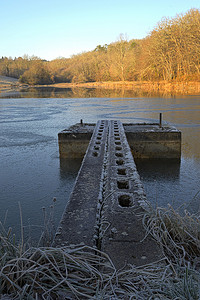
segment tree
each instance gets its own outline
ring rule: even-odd
[[[20,76],[20,81],[23,83],[27,83],[32,85],[41,84],[49,84],[53,82],[53,78],[46,66],[42,61],[39,61],[35,60],[31,65],[29,69],[28,70],[24,72],[24,74]]]
[[[200,65],[200,10],[196,9],[191,9],[184,15],[178,15],[174,18],[170,19],[164,18],[151,33],[148,39],[148,47],[146,50],[146,64],[145,68],[151,73],[150,77],[156,79],[172,80],[173,79],[185,79],[197,72],[199,75]]]
[[[113,43],[108,46],[108,52],[109,58],[111,62],[110,70],[112,79],[115,80],[122,80],[120,81],[130,80],[131,76],[130,77],[130,73],[132,76],[135,68],[135,59],[134,52],[133,50],[136,44],[134,41],[129,41],[122,35],[120,35],[119,39],[117,42]]]

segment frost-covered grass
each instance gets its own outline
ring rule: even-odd
[[[0,76],[0,84],[8,84],[6,83],[10,84],[13,83],[17,83],[18,81],[18,79],[12,77],[4,76]]]
[[[83,245],[77,245],[57,248],[40,246],[32,247],[25,243],[23,239],[18,242],[16,242],[10,228],[7,232],[1,225],[0,242],[0,294],[9,295],[15,299],[142,299],[199,299],[200,275],[200,221],[199,217],[195,215],[190,215],[187,211],[183,217],[171,207],[165,208],[158,208],[145,214],[143,219],[147,235],[150,234],[159,242],[163,250],[164,255],[163,259],[148,265],[137,267],[132,265],[128,265],[120,270],[116,269],[108,255],[96,249]]]
[[[4,92],[5,93],[13,91],[17,89],[19,85],[18,79],[10,77],[4,76],[0,76],[0,95],[2,92],[2,96]]]

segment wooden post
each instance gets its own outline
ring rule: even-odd
[[[160,113],[159,123],[159,127],[162,128],[162,113]]]

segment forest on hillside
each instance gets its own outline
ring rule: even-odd
[[[186,81],[200,81],[200,9],[191,9],[184,14],[178,15],[173,18],[163,18],[150,33],[145,39],[136,39],[128,40],[125,36],[121,35],[117,41],[107,45],[99,45],[92,51],[75,55],[70,58],[60,58],[50,61],[46,61],[34,56],[30,57],[26,55],[14,59],[6,57],[0,58],[0,75],[19,78],[20,82],[33,85],[40,84],[46,84],[63,82],[82,83],[86,82],[119,81]]]

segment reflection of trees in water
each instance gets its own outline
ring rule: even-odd
[[[119,88],[121,89],[98,88],[87,88],[83,87],[69,88],[45,87],[34,87],[29,88],[20,90],[20,92],[16,94],[8,95],[9,98],[15,98],[16,96],[22,98],[79,98],[121,98],[144,97],[169,97],[174,96],[174,93],[170,91],[146,91],[141,88],[133,89],[127,89]]]
[[[14,91],[6,93],[3,93],[2,97],[5,98],[122,98],[145,97],[159,97],[166,98],[173,97],[179,94],[175,89],[170,90],[158,89],[153,86],[151,89],[151,86],[146,87],[142,85],[137,86],[132,88],[122,88],[124,87],[118,88],[100,87],[96,88],[90,87],[74,87],[70,88],[52,87],[34,87],[19,89],[21,90],[16,92]],[[181,91],[179,95],[183,94]]]
[[[66,89],[50,87],[32,87],[30,88],[21,90],[20,93],[20,94],[22,98],[26,97],[27,98],[71,98],[73,94],[71,91],[71,89]]]

